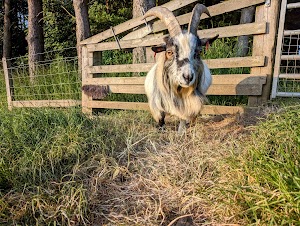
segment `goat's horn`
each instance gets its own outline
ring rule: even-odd
[[[158,6],[153,8],[152,8],[146,12],[142,19],[144,19],[150,16],[155,16],[157,17],[164,22],[168,30],[171,37],[173,37],[181,33],[182,33],[182,31],[179,23],[173,13],[168,9],[164,7]]]
[[[189,24],[188,31],[190,33],[197,35],[197,29],[200,22],[200,18],[202,14],[203,13],[207,14],[210,18],[210,14],[207,8],[202,4],[198,4],[200,3],[196,4],[194,8],[193,9]]]

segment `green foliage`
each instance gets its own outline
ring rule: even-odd
[[[27,43],[25,33],[26,24],[27,8],[27,1],[23,0],[12,0],[10,1],[11,5],[10,17],[11,21],[11,27],[10,27],[12,38],[11,36],[12,48],[12,57],[16,57],[17,56],[26,54]],[[4,4],[1,3],[5,1],[1,1],[0,16],[0,55],[2,59],[3,41],[3,28],[4,20],[3,22],[4,16]]]
[[[52,51],[58,51],[64,56],[76,56],[76,48],[68,49],[71,47],[76,47],[76,24],[75,17],[71,16],[74,15],[74,11],[72,1],[47,0],[43,0],[44,26],[45,52]]]
[[[228,58],[232,58],[237,57],[237,47],[236,42],[237,44],[237,38],[235,37],[233,38],[223,38],[215,40],[209,48],[204,53],[202,57],[204,59],[209,59]],[[218,75],[225,74],[249,74],[250,72],[250,68],[246,68],[245,67],[241,68],[231,68],[211,69],[212,74]],[[252,55],[250,50],[248,54],[248,55]],[[251,50],[251,46],[248,48]]]
[[[89,13],[91,34],[94,35],[103,31],[110,28],[111,26],[115,26],[130,19],[131,15],[131,10],[132,9],[127,6],[123,8],[119,5],[115,7],[111,6],[109,7],[112,9],[108,9],[106,5],[98,1],[94,1],[89,7]],[[110,3],[113,4],[120,4],[120,2],[115,2],[117,3]],[[111,10],[114,8],[116,10]]]
[[[61,51],[62,56],[74,56],[77,52],[73,49],[68,48],[76,46],[76,25],[74,9],[71,1],[47,0],[43,0],[44,14],[45,51]],[[103,1],[91,1],[89,5],[89,18],[91,33],[93,35],[101,32],[127,20],[131,17],[131,2],[111,2],[108,7]]]

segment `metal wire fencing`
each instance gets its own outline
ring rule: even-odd
[[[282,46],[282,51],[280,69],[280,74],[278,82],[278,92],[282,92],[281,93],[283,96],[284,94],[293,96],[293,93],[300,93],[300,35],[299,33],[297,34],[293,34],[284,36]]]
[[[64,49],[60,51],[54,51],[43,53],[42,52],[44,60],[40,61],[34,63],[33,67],[28,65],[28,56],[9,59],[7,59],[7,69],[8,77],[12,99],[12,101],[20,104],[23,101],[41,101],[45,100],[49,101],[60,100],[81,100],[81,85],[80,72],[78,69],[78,60],[77,56],[63,56],[61,53],[67,49]],[[2,74],[0,84],[0,104],[5,104],[7,98],[4,76],[5,68],[0,73]],[[69,48],[68,50],[76,53],[76,48]]]

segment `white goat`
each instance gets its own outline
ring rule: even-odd
[[[171,11],[166,8],[158,6],[151,9],[144,15],[144,19],[150,16],[155,16],[164,22],[170,34],[164,40],[166,45],[152,47],[152,50],[157,53],[165,51],[165,54],[160,54],[157,62],[147,74],[145,82],[145,89],[151,112],[159,127],[163,127],[165,123],[164,119],[166,114],[170,114],[176,116],[180,119],[180,124],[177,133],[182,134],[185,130],[187,122],[193,120],[199,113],[205,101],[205,95],[211,83],[212,79],[210,71],[207,65],[201,60],[200,55],[203,45],[216,39],[218,35],[210,39],[200,39],[197,34],[197,28],[199,24],[201,14],[205,13],[210,16],[209,12],[205,6],[201,4],[197,4],[193,9],[188,29],[188,31],[182,32],[180,25],[176,18]]]

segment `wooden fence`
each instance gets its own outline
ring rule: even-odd
[[[205,60],[210,69],[225,68],[240,68],[244,67],[251,68],[250,74],[231,74],[213,75],[213,82],[208,91],[208,95],[244,95],[248,96],[248,106],[257,106],[268,100],[271,86],[275,40],[279,10],[279,0],[228,0],[221,3],[208,7],[212,17],[251,6],[256,5],[255,22],[247,24],[243,24],[204,30],[199,30],[198,33],[201,38],[206,38],[219,34],[219,38],[234,37],[245,35],[253,35],[253,43],[252,56],[216,59],[209,59]],[[136,64],[108,65],[101,65],[101,60],[99,60],[99,52],[121,49],[132,49],[138,47],[147,47],[162,44],[164,35],[161,33],[167,29],[162,22],[157,20],[152,23],[153,17],[147,18],[147,25],[141,26],[146,22],[139,17],[125,22],[103,32],[93,36],[81,42],[82,48],[82,85],[108,85],[110,92],[114,93],[135,94],[144,94],[144,81],[145,77],[101,77],[101,74],[110,73],[139,72],[148,72],[154,63],[153,59],[146,63]],[[14,100],[13,80],[9,72],[6,60],[2,59],[6,82],[7,100],[9,108],[16,107],[61,107],[74,106],[80,103],[78,100],[34,100],[27,101],[23,100]],[[94,100],[83,93],[81,102],[83,112],[90,113],[96,108],[123,109],[144,110],[148,109],[148,103],[132,102],[106,101]],[[206,114],[230,114],[244,111],[244,108],[237,106],[218,106],[206,105],[201,113]],[[163,5],[173,11],[184,7],[191,4],[195,4],[197,0],[173,0]],[[191,13],[187,13],[176,17],[181,25],[189,24]],[[106,39],[113,38],[117,39],[117,35],[133,29],[135,30],[126,35],[119,41],[109,41]],[[208,17],[206,15],[202,15],[201,20]]]
[[[208,95],[244,95],[248,96],[248,106],[258,106],[269,98],[271,84],[272,68],[274,56],[273,51],[277,26],[278,10],[278,0],[271,0],[268,5],[264,0],[229,0],[221,3],[208,7],[212,17],[254,5],[256,5],[255,22],[251,23],[203,30],[199,30],[198,33],[201,38],[211,37],[219,33],[219,38],[240,36],[243,35],[253,35],[253,43],[252,56],[231,58],[213,59],[204,60],[210,69],[225,68],[232,68],[251,67],[250,74],[237,74],[213,75],[213,82],[208,91]],[[167,29],[161,21],[156,21],[150,25],[137,29],[124,37],[120,41],[102,42],[107,39],[115,36],[130,29],[137,27],[145,22],[139,18],[135,18],[89,38],[81,42],[82,46],[83,59],[82,66],[82,85],[109,85],[109,90],[113,93],[140,94],[145,93],[143,84],[145,77],[99,77],[100,73],[148,72],[153,65],[153,62],[138,64],[108,65],[100,65],[95,63],[97,52],[120,49],[131,49],[137,47],[147,47],[163,43],[164,34],[154,35],[150,35],[150,27],[152,32],[160,32]],[[91,113],[94,108],[124,109],[145,110],[149,109],[147,103],[108,101],[104,101],[94,100],[83,93],[82,96],[82,104],[83,112],[87,113]],[[237,106],[218,106],[206,105],[201,113],[206,114],[222,114],[242,112],[244,108]],[[183,1],[181,0],[174,0],[163,5],[173,11],[195,2],[196,0]],[[187,13],[176,17],[181,25],[188,24],[191,13]],[[147,20],[150,24],[153,17]],[[208,16],[204,15],[200,19],[204,19]]]

